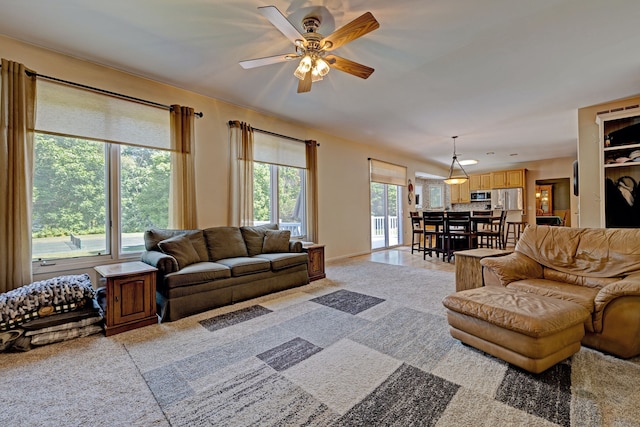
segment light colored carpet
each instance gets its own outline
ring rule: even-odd
[[[360,261],[345,261],[327,266],[327,278],[305,286],[163,324],[150,326],[107,338],[99,335],[46,346],[24,353],[0,353],[0,426],[304,426],[412,426],[640,426],[639,394],[640,358],[625,361],[585,348],[570,359],[536,377],[456,341],[449,335],[442,298],[454,290],[454,273]]]

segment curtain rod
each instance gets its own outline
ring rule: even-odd
[[[27,70],[24,71],[28,76],[32,77],[34,76],[62,83],[72,86],[78,87],[96,92],[134,101],[153,106],[169,110],[171,110],[171,106],[126,95],[90,86],[57,78],[50,76],[41,74]],[[194,112],[195,116],[202,118],[204,114],[201,112]]]
[[[280,134],[265,130],[252,127],[254,131],[274,136],[294,141],[304,143],[313,143],[317,141],[311,140],[304,140]],[[230,127],[234,127],[238,126],[240,122],[231,120],[227,123]],[[320,144],[316,142],[317,146],[320,146]]]

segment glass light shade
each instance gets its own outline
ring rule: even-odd
[[[297,68],[294,73],[294,76],[301,80],[304,80],[306,73],[311,69],[312,63],[311,57],[307,55],[305,55],[300,62],[299,66]]]
[[[318,74],[316,69],[314,67],[311,71],[312,82],[315,82],[323,80],[323,77],[319,74]]]
[[[467,178],[463,177],[451,177],[444,180],[445,183],[450,185],[455,184],[461,184],[467,181]]]
[[[317,58],[315,62],[315,66],[314,68],[320,76],[324,76],[329,72],[330,68],[328,64],[325,60],[321,58]]]

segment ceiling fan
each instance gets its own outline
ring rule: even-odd
[[[313,82],[320,81],[333,68],[366,79],[373,73],[374,69],[341,57],[327,53],[378,28],[379,24],[369,11],[325,37],[317,31],[321,23],[319,17],[309,15],[303,19],[302,24],[305,30],[304,34],[300,33],[275,6],[258,7],[259,12],[264,16],[295,45],[295,53],[285,54],[241,61],[240,64],[243,68],[248,69],[271,64],[299,59],[300,62],[294,73],[299,80],[297,93],[310,92]]]

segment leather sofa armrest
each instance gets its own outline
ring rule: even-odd
[[[500,257],[489,257],[481,259],[480,262],[484,269],[488,269],[487,275],[490,277],[490,273],[494,275],[498,280],[500,285],[505,286],[514,281],[533,278],[543,278],[543,268],[539,263],[528,257],[518,252],[515,252],[508,255]]]
[[[289,243],[289,252],[295,253],[299,253],[303,252],[302,242],[298,240],[290,240]]]
[[[593,318],[594,332],[601,332],[603,327],[603,317],[606,306],[615,299],[627,296],[640,296],[640,274],[634,274],[618,281],[609,284],[600,289],[594,300],[595,305]]]
[[[162,276],[179,270],[177,260],[173,257],[167,254],[157,251],[144,251],[141,257],[141,261],[146,263],[157,268],[162,275]]]

